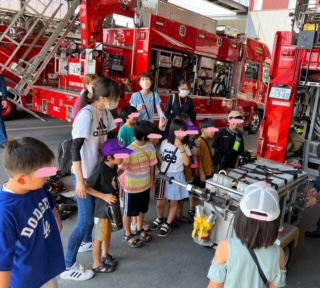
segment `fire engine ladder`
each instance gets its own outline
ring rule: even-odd
[[[8,58],[5,64],[0,63],[0,67],[19,77],[20,81],[16,84],[15,88],[8,88],[8,92],[12,94],[14,98],[9,98],[8,100],[39,119],[45,121],[44,119],[23,105],[22,97],[28,95],[34,84],[51,59],[55,54],[68,34],[70,32],[79,16],[75,13],[80,4],[81,0],[66,1],[69,5],[68,10],[63,19],[59,20],[59,22],[53,21],[54,18],[64,4],[60,4],[49,19],[44,16],[47,10],[55,0],[45,1],[44,7],[41,13],[33,8],[33,0],[22,1],[23,7],[16,13],[7,29],[0,36],[0,43],[5,40],[15,44],[16,48],[10,55],[6,55]],[[16,41],[11,35],[12,28],[16,27],[20,16],[24,19],[24,13],[28,10],[36,14],[35,16],[35,20],[21,41]],[[14,67],[9,67],[17,51],[25,44],[28,37],[34,30],[39,21],[43,21],[45,24],[21,59],[19,59],[20,62]],[[45,31],[50,24],[54,26],[54,30],[41,50],[38,55],[29,62],[25,60],[33,47]]]

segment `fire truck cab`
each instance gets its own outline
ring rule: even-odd
[[[220,127],[225,126],[228,113],[233,109],[241,111],[245,117],[244,128],[255,134],[259,129],[264,111],[265,101],[268,86],[270,61],[271,57],[267,46],[259,41],[238,34],[236,29],[217,26],[217,21],[181,8],[162,0],[146,1],[120,1],[116,0],[100,1],[81,1],[80,10],[81,44],[57,49],[53,55],[54,73],[46,73],[52,80],[54,76],[57,81],[42,81],[46,84],[37,85],[21,90],[21,83],[17,85],[19,89],[13,87],[11,92],[23,96],[32,89],[32,110],[46,114],[67,121],[71,121],[73,104],[83,86],[82,81],[85,73],[94,73],[111,77],[119,82],[124,89],[124,96],[119,108],[128,105],[132,92],[140,90],[137,79],[142,72],[151,71],[155,79],[153,90],[158,92],[162,98],[163,110],[169,96],[177,91],[178,81],[184,78],[188,79],[192,87],[191,96],[194,100],[198,120],[212,116]],[[22,84],[30,86],[30,79],[25,79]],[[119,22],[123,23],[126,28],[120,27]],[[55,85],[49,86],[50,82]]]

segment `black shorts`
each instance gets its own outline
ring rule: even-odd
[[[131,193],[125,192],[124,195],[125,199],[124,204],[124,213],[123,211],[124,216],[137,216],[141,213],[146,213],[148,210],[149,203],[150,197],[150,189],[146,190],[146,191],[138,193]]]

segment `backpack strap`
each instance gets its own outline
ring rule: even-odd
[[[140,92],[141,91],[138,92],[145,107],[146,112],[149,119],[150,120],[151,120],[147,107],[147,105],[146,105],[142,95]]]
[[[209,151],[212,162],[214,163],[214,158],[212,154],[211,148],[210,148],[208,143],[207,143],[206,139],[201,136],[200,137],[206,144]]]

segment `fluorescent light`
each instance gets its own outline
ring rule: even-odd
[[[222,16],[232,16],[236,15],[236,13],[232,11],[204,0],[168,0],[169,3],[173,4],[185,9],[193,11],[193,12],[201,14],[201,15],[213,17],[213,15]]]

